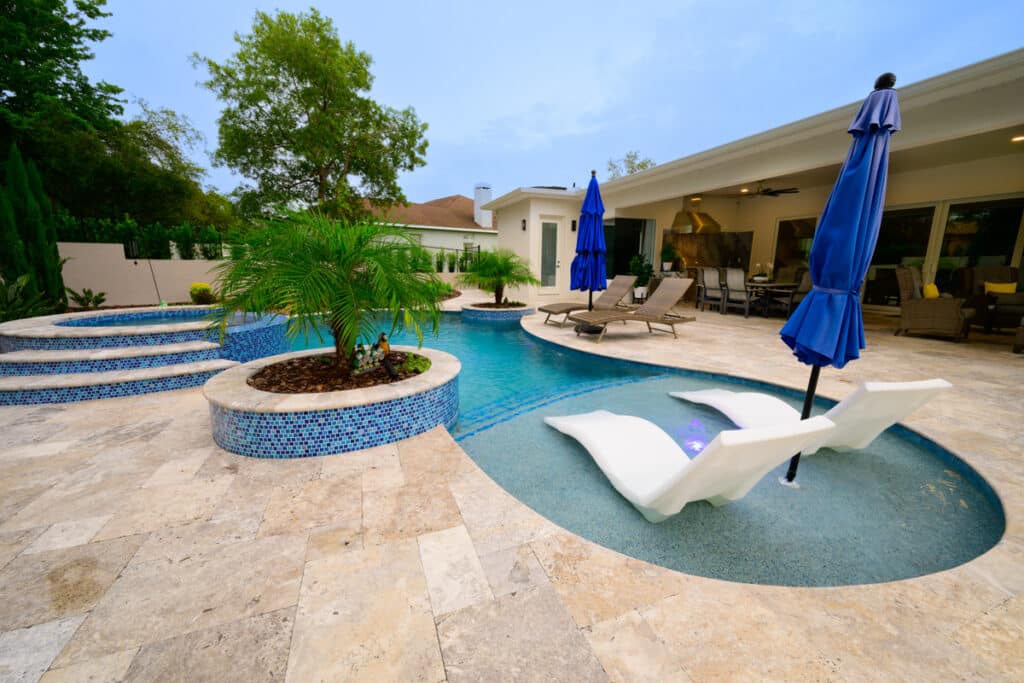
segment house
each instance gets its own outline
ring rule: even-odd
[[[433,254],[439,251],[454,252],[474,251],[478,248],[485,250],[494,249],[497,245],[497,232],[492,226],[492,211],[482,210],[482,205],[491,200],[491,187],[485,183],[478,183],[474,189],[474,199],[457,194],[422,203],[412,203],[405,205],[396,205],[389,210],[386,216],[392,222],[408,226],[410,232],[420,240],[420,245]]]
[[[935,281],[944,292],[953,287],[956,268],[987,264],[1020,265],[1024,248],[1024,48],[898,89],[904,129],[893,137],[885,212],[865,291],[865,306],[896,305],[894,266],[920,265],[926,281]],[[661,245],[670,243],[678,255],[670,267],[737,266],[751,272],[772,270],[783,279],[805,264],[814,229],[850,144],[847,128],[862,101],[860,101],[602,184],[609,274],[627,272],[630,257],[639,252],[659,269]],[[528,294],[535,301],[569,296],[570,265],[574,254],[576,226],[584,191],[525,187],[506,193],[483,206],[497,213],[498,247],[509,247],[528,259],[542,285]],[[864,82],[867,95],[874,73]]]

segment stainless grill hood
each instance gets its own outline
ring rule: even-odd
[[[675,216],[672,223],[671,228],[674,232],[688,233],[709,234],[720,233],[722,229],[721,225],[712,217],[708,213],[689,210],[681,210]]]

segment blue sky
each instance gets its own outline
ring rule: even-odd
[[[475,182],[491,182],[496,196],[522,185],[584,185],[593,167],[603,179],[608,159],[634,148],[662,163],[861,99],[881,71],[893,70],[903,85],[1023,47],[1024,5],[1020,0],[963,2],[797,2],[649,2],[634,0],[627,2],[324,2],[316,6],[333,19],[341,37],[374,56],[374,98],[394,107],[413,106],[429,127],[427,165],[400,178],[408,199],[422,201],[457,193],[471,196]],[[306,11],[310,2],[108,0],[107,10],[114,14],[100,23],[114,35],[95,47],[96,58],[85,66],[89,76],[123,86],[127,96],[186,115],[207,137],[206,150],[195,150],[196,160],[210,169],[205,182],[227,193],[240,182],[227,168],[212,168],[207,153],[216,147],[219,102],[195,83],[205,75],[191,66],[188,56],[195,51],[219,61],[233,54],[235,32],[249,32],[255,10]]]

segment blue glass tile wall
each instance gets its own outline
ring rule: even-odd
[[[214,404],[210,406],[214,438],[218,445],[231,452],[253,457],[282,459],[323,455],[353,451],[402,440],[424,432],[438,425],[453,428],[458,416],[458,377],[446,383],[422,393],[382,402],[345,408],[283,413],[268,413],[235,411]]]

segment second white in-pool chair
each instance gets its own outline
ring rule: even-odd
[[[809,455],[823,447],[841,451],[866,448],[878,435],[925,403],[936,394],[953,386],[942,378],[910,382],[866,382],[825,414],[837,427],[822,442],[809,446],[802,454]],[[776,397],[759,392],[734,392],[726,390],[713,389],[693,392],[670,392],[671,396],[687,401],[709,405],[722,413],[740,428],[759,428],[765,426],[800,422],[800,412]]]
[[[810,443],[820,441],[835,426],[825,416],[766,428],[723,431],[691,460],[670,436],[656,425],[644,419],[599,410],[590,413],[544,418],[547,424],[580,442],[616,489],[651,522],[660,522],[680,512],[687,503],[704,499],[717,506],[742,498],[768,473]]]

